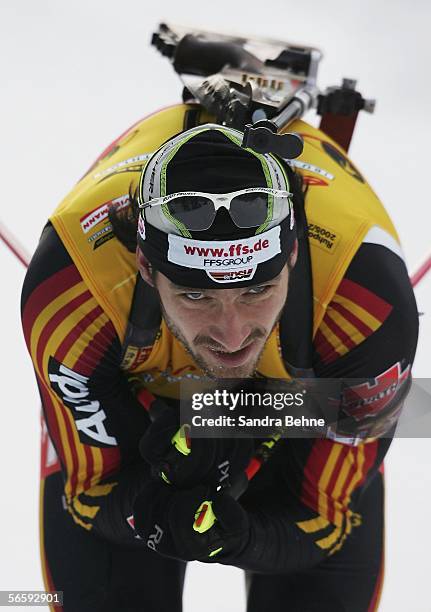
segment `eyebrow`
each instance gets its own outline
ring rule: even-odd
[[[197,293],[212,290],[208,288],[199,288],[187,287],[173,283],[171,280],[171,284],[173,288],[174,289],[180,291],[193,293]]]
[[[217,290],[218,289],[212,288],[205,288],[187,287],[180,285],[178,285],[170,281],[173,289],[179,291],[190,293],[200,293]],[[279,277],[274,277],[276,278],[253,285],[245,287],[244,288],[248,289],[266,285],[275,281],[279,281]],[[230,287],[233,289],[239,287]]]

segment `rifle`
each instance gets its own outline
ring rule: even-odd
[[[260,153],[273,152],[286,159],[294,159],[302,153],[303,145],[301,137],[294,133],[283,133],[291,122],[302,117],[309,110],[314,108],[321,117],[320,128],[347,151],[352,137],[359,111],[363,110],[372,113],[375,108],[375,100],[365,99],[356,88],[356,80],[344,78],[341,85],[328,87],[323,93],[317,86],[318,67],[323,55],[319,49],[272,39],[229,35],[161,23],[152,36],[151,44],[170,61],[183,84],[183,102],[198,103],[215,116],[217,123],[244,131],[242,146],[251,148]]]

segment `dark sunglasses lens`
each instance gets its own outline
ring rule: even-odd
[[[213,203],[210,199],[200,196],[183,196],[173,199],[167,203],[170,214],[176,219],[183,223],[188,229],[196,231],[202,231],[210,228],[215,218],[215,209]]]
[[[268,209],[268,194],[256,192],[252,192],[236,196],[232,199],[230,209],[231,218],[238,227],[243,228],[257,227],[264,223],[267,217]]]

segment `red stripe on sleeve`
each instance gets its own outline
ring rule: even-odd
[[[43,355],[47,344],[51,336],[55,330],[62,322],[69,315],[91,297],[91,293],[87,290],[75,298],[70,302],[58,310],[45,326],[38,339],[36,354],[35,359],[40,372],[43,373]]]
[[[328,520],[334,523],[335,515],[335,501],[339,501],[339,497],[334,498],[334,489],[342,468],[345,460],[349,452],[350,448],[346,444],[342,449],[333,468],[329,481],[326,487],[325,491],[327,498],[327,502]]]
[[[360,480],[356,485],[356,489],[363,484],[367,478],[370,470],[375,463],[377,456],[377,449],[378,443],[376,442],[366,444],[362,445],[364,453],[364,463],[362,469],[362,476]],[[354,477],[358,469],[358,463],[359,447],[350,447],[350,453],[354,455],[354,461],[353,461],[341,492],[340,499],[344,499],[353,477]],[[354,490],[350,493],[352,494]]]
[[[344,444],[339,454],[326,488],[326,491],[329,496],[331,496],[335,487],[336,482],[341,470],[343,466],[344,461],[346,458],[350,449],[350,447]]]
[[[51,302],[63,293],[77,284],[82,280],[76,267],[72,264],[58,272],[41,283],[36,287],[29,297],[23,310],[23,327],[27,345],[29,346],[32,327],[35,320],[43,309]]]
[[[74,328],[66,336],[55,352],[55,358],[61,362],[85,329],[87,327],[97,319],[103,312],[102,308],[99,306],[96,307],[79,320]]]
[[[82,352],[75,364],[74,369],[81,374],[85,376],[90,376],[98,366],[108,348],[112,343],[116,336],[116,332],[112,323],[109,319],[94,336]]]
[[[101,477],[104,478],[117,471],[120,464],[121,457],[119,447],[109,447],[100,449],[102,453],[103,461],[103,468]]]
[[[345,499],[347,491],[352,480],[352,479],[357,471],[358,467],[358,447],[352,447],[350,452],[354,454],[354,459],[351,464],[350,468],[340,494],[340,499]]]
[[[349,350],[353,349],[356,345],[345,331],[328,315],[325,315],[324,322],[331,330]]]
[[[73,367],[77,372],[89,377],[103,358],[107,348],[112,342],[115,336],[115,329],[109,320],[93,337],[82,352]],[[60,309],[47,324],[39,338],[37,349],[37,362],[41,372],[44,349],[52,334],[64,319],[91,297],[89,290],[85,292]],[[71,454],[73,470],[69,473],[72,497],[76,494],[78,482],[78,456],[73,429],[74,425],[70,422],[68,408],[62,405],[58,409],[66,411],[65,418],[67,439],[61,441],[61,448],[63,465],[65,465],[64,444],[68,446]],[[62,361],[67,353],[82,333],[83,329],[104,312],[98,305],[83,317],[63,340],[54,354],[58,361]],[[44,397],[49,425],[57,444],[61,437],[57,421],[56,408],[49,397],[49,393],[45,392]],[[112,449],[100,449],[103,457],[103,473],[115,470],[118,466],[120,458],[119,449],[116,447]],[[87,462],[87,471],[84,484],[88,488],[94,473],[93,456],[89,445],[82,444]]]
[[[318,482],[329,457],[333,444],[331,441],[323,439],[324,440],[316,440],[313,444],[311,452],[304,468],[303,482],[301,496],[301,501],[310,508],[316,512],[318,512],[319,491],[318,486]]]
[[[362,307],[373,316],[382,322],[385,320],[392,310],[392,306],[374,293],[355,282],[345,278],[341,282],[337,289],[336,294],[343,296]]]
[[[84,451],[85,451],[87,471],[85,480],[83,484],[84,491],[88,490],[91,485],[91,479],[94,474],[94,468],[93,455],[91,449],[88,445],[84,445]]]
[[[322,332],[319,329],[316,333],[314,341],[315,343],[315,349],[319,354],[321,359],[324,364],[328,364],[336,360],[340,356],[326,339]]]
[[[355,327],[359,330],[362,335],[366,337],[370,336],[374,331],[360,319],[352,313],[342,305],[337,302],[331,302],[331,308],[337,311],[348,321]]]
[[[98,332],[94,336],[83,351],[74,366],[74,370],[83,375],[90,377],[103,358],[107,350],[114,340],[116,336],[116,332],[112,323],[109,319]],[[102,474],[102,478],[118,469],[121,458],[119,447],[112,447],[110,448],[100,448],[103,463]],[[91,480],[94,474],[94,467],[91,449],[86,445],[84,445],[87,461],[87,472],[83,486],[86,491],[91,485]],[[103,405],[103,399],[101,403]]]

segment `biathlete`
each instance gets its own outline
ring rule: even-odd
[[[138,123],[111,145],[52,214],[29,267],[22,292],[22,319],[26,341],[35,369],[45,420],[41,490],[41,548],[46,589],[63,591],[65,612],[124,611],[180,612],[186,561],[221,563],[246,570],[248,612],[276,611],[363,612],[376,609],[382,584],[384,547],[383,462],[409,383],[418,335],[417,309],[398,238],[390,218],[360,172],[328,135],[299,120],[288,126],[305,140],[300,164],[241,147],[242,133],[213,123],[204,110],[192,105],[178,105],[158,112]],[[224,489],[214,494],[224,477],[232,481],[245,470],[256,450],[253,440],[236,438],[194,439],[172,459],[176,428],[175,411],[182,381],[208,379],[280,379],[288,381],[303,377],[372,380],[342,392],[340,427],[319,438],[280,439],[239,500]],[[142,389],[171,407],[152,422],[139,399]],[[196,513],[204,500],[211,500],[215,522],[207,529],[196,528]]]

